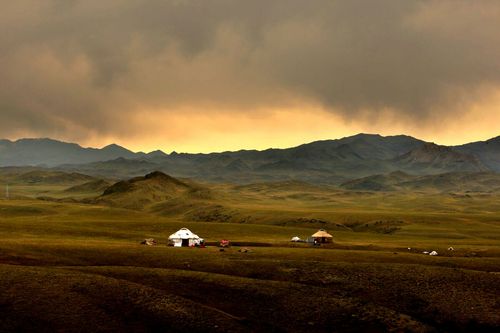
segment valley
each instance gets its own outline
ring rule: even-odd
[[[457,173],[437,177],[394,174],[370,179],[370,183],[390,184],[391,189],[366,187],[366,180],[353,181],[356,186],[327,186],[295,181],[264,182],[245,184],[203,182],[172,177],[159,171],[120,181],[81,174],[42,169],[2,168],[0,179],[10,183],[10,198],[0,200],[0,282],[3,287],[0,293],[0,331],[38,330],[43,331],[117,330],[152,331],[167,328],[171,331],[321,331],[359,331],[494,331],[499,324],[498,308],[500,253],[500,201],[495,174],[483,173],[476,175]],[[182,227],[188,227],[206,240],[207,248],[174,248],[167,246],[167,236]],[[289,242],[293,235],[305,239],[319,229],[327,229],[333,236],[333,243],[319,246]],[[222,239],[229,239],[233,245],[222,253],[216,245]],[[147,246],[138,244],[145,238],[155,238],[159,245]],[[438,251],[438,256],[425,255],[424,251]]]

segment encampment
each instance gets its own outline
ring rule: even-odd
[[[328,243],[332,241],[333,236],[325,231],[324,229],[321,229],[319,230],[311,236],[314,240],[315,243]]]
[[[169,244],[174,246],[175,247],[190,247],[199,245],[205,242],[204,241],[204,240],[186,228],[182,228],[170,236],[169,237]]]

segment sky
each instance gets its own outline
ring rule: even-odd
[[[166,151],[201,152],[292,146],[321,139],[333,139],[363,132],[386,135],[407,134],[429,141],[450,145],[486,139],[500,135],[500,2],[496,0],[344,0],[19,0],[3,2],[0,17],[0,138],[47,137],[97,147],[116,143],[137,151],[161,149]]]

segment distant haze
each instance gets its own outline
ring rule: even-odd
[[[446,0],[436,1],[414,0],[321,0],[313,1],[291,0],[210,0],[116,0],[21,0],[4,2],[0,14],[0,130],[3,137],[14,139],[22,137],[49,137],[96,146],[115,142],[136,150],[216,151],[245,148],[287,147],[314,140],[337,138],[359,132],[370,132],[388,135],[405,133],[443,144],[458,144],[498,136],[500,126],[500,2],[492,0]]]

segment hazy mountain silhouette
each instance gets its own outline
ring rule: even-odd
[[[21,139],[16,141],[0,140],[0,166],[22,166],[33,165],[55,166],[68,163],[77,164],[114,159],[119,157],[130,158],[134,158],[137,154],[120,146],[113,144],[107,146],[101,149],[93,148],[84,148],[77,144],[58,141],[44,138],[45,139]]]
[[[441,146],[404,135],[386,137],[374,134],[359,134],[353,136],[335,140],[318,141],[286,149],[249,150],[204,154],[173,153],[168,154],[158,151],[148,153],[135,153],[117,145],[110,145],[101,149],[83,148],[76,144],[66,143],[48,139],[24,139],[13,142],[6,140],[0,141],[0,166],[13,165],[45,165],[58,169],[117,179],[122,179],[142,175],[157,170],[167,173],[175,177],[185,177],[209,181],[243,183],[296,180],[319,184],[337,184],[354,179],[379,174],[387,174],[398,170],[417,175],[435,174],[451,172],[471,172],[500,171],[500,138],[455,147]]]

